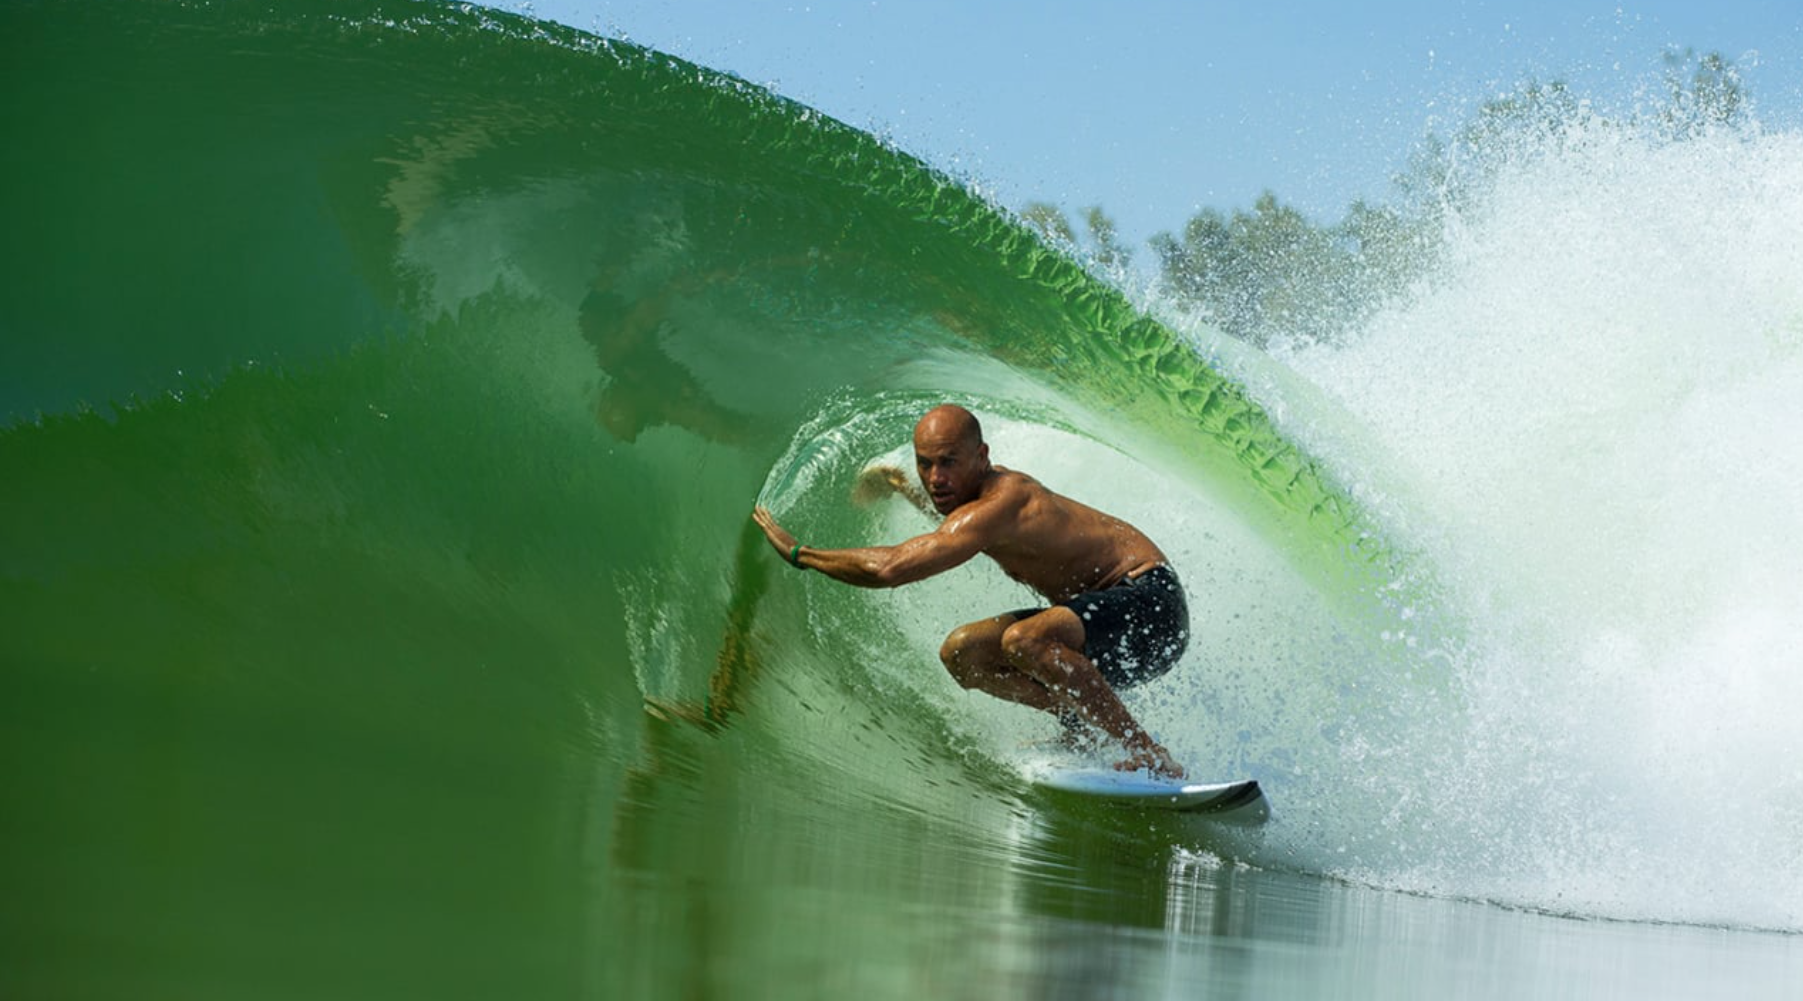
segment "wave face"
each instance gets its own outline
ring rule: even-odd
[[[6,96],[8,293],[0,306],[1,607],[8,817],[21,817],[7,880],[52,945],[120,939],[144,970],[194,947],[167,915],[262,914],[240,944],[249,965],[290,935],[355,966],[358,936],[402,921],[422,935],[530,956],[579,925],[701,935],[663,899],[635,898],[632,873],[688,873],[682,853],[720,825],[702,800],[757,814],[753,789],[777,788],[823,804],[788,828],[853,833],[898,818],[916,844],[987,860],[1017,839],[1023,743],[1050,735],[1047,722],[957,691],[934,662],[940,637],[971,611],[1026,604],[989,566],[877,595],[787,571],[746,521],[760,497],[810,544],[892,541],[927,526],[901,506],[846,503],[859,469],[900,449],[925,406],[953,399],[984,416],[996,458],[1141,526],[1168,551],[1192,590],[1195,640],[1178,671],[1135,695],[1134,709],[1194,771],[1257,775],[1279,807],[1258,837],[1149,832],[1263,865],[1582,913],[1796,927],[1797,914],[1736,895],[1568,893],[1574,871],[1618,884],[1723,848],[1698,796],[1786,806],[1741,843],[1795,857],[1797,789],[1744,767],[1795,730],[1735,735],[1658,782],[1603,744],[1581,710],[1686,733],[1698,716],[1661,716],[1667,691],[1697,691],[1725,661],[1754,687],[1710,695],[1699,722],[1719,726],[1791,675],[1740,650],[1794,636],[1780,602],[1722,603],[1702,539],[1638,562],[1636,543],[1681,536],[1730,469],[1780,488],[1796,483],[1755,422],[1781,412],[1782,383],[1754,377],[1775,410],[1735,411],[1723,396],[1663,432],[1638,427],[1692,376],[1728,379],[1750,359],[1689,369],[1667,357],[1658,391],[1592,399],[1604,421],[1566,424],[1565,446],[1598,459],[1582,499],[1622,512],[1657,444],[1678,435],[1716,476],[1654,463],[1685,502],[1616,522],[1533,530],[1566,453],[1498,454],[1474,440],[1493,417],[1557,386],[1531,357],[1493,358],[1511,382],[1477,377],[1447,331],[1507,319],[1484,300],[1427,301],[1381,322],[1432,329],[1439,375],[1405,363],[1400,337],[1293,359],[1298,380],[1211,338],[1179,338],[954,180],[806,108],[655,52],[460,5],[34,3],[10,7]],[[1411,425],[1405,408],[1408,377],[1485,382],[1455,431]],[[1771,301],[1743,335],[1795,370],[1795,307]],[[1522,552],[1580,554],[1599,544],[1617,569],[1563,576]],[[1716,522],[1709,537],[1758,548],[1781,584],[1795,534],[1763,543]],[[1661,815],[1674,847],[1638,855],[1628,816]],[[329,933],[306,918],[335,892],[359,902]],[[1663,617],[1695,589],[1690,632]],[[1655,694],[1630,682],[1648,670],[1670,675]],[[1293,440],[1338,463],[1337,482]],[[1473,280],[1509,282],[1475,256]],[[1661,343],[1708,342],[1692,324]],[[445,982],[481,983],[448,961]]]

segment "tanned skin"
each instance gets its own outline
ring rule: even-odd
[[[802,545],[763,506],[752,517],[781,557],[845,583],[868,588],[890,588],[919,581],[954,568],[981,554],[993,559],[1005,573],[1055,602],[1111,586],[1169,561],[1154,543],[1130,524],[1056,493],[1024,473],[993,465],[977,419],[964,408],[947,404],[928,411],[916,425],[913,438],[918,478],[930,504],[945,519],[937,529],[895,545],[828,550]],[[1025,619],[1007,613],[958,626],[941,647],[941,661],[959,685],[1063,717],[1073,712],[1121,742],[1130,755],[1115,766],[1123,770],[1147,769],[1170,778],[1183,778],[1185,770],[1142,728],[1083,651],[1085,632],[1080,616],[1057,604]],[[884,486],[911,495],[899,470],[869,470],[859,488],[867,495]]]

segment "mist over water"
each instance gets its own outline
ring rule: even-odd
[[[1332,468],[1404,544],[1424,553],[1465,633],[1454,671],[1464,707],[1457,753],[1447,760],[1405,752],[1396,779],[1422,785],[1421,825],[1439,850],[1352,866],[1350,875],[1389,886],[1472,895],[1561,912],[1796,929],[1803,926],[1803,716],[1803,388],[1803,136],[1722,131],[1677,143],[1592,120],[1565,123],[1554,143],[1509,151],[1477,198],[1448,217],[1439,262],[1429,275],[1339,344],[1292,345],[1276,355],[1304,385],[1273,407],[1283,427]]]

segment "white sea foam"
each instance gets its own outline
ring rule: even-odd
[[[1467,711],[1459,754],[1450,760],[1392,757],[1392,780],[1430,793],[1414,820],[1432,832],[1429,852],[1360,862],[1358,875],[1381,883],[1607,916],[1803,929],[1803,486],[1803,135],[1721,133],[1672,144],[1592,122],[1500,170],[1493,187],[1448,225],[1442,263],[1416,293],[1375,316],[1344,345],[1295,347],[1280,359],[1358,424],[1354,430],[1309,421],[1306,407],[1280,406],[1290,431],[1325,460],[1411,545],[1426,552],[1467,624],[1469,645],[1458,672]]]

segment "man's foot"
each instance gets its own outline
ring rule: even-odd
[[[1114,769],[1121,771],[1134,771],[1145,770],[1157,777],[1178,780],[1186,777],[1185,771],[1162,746],[1154,745],[1152,747],[1134,750],[1129,757],[1115,764]]]
[[[1073,710],[1061,709],[1053,712],[1060,726],[1060,732],[1057,738],[1059,745],[1068,751],[1079,754],[1094,752],[1100,744],[1099,733],[1078,714]]]

